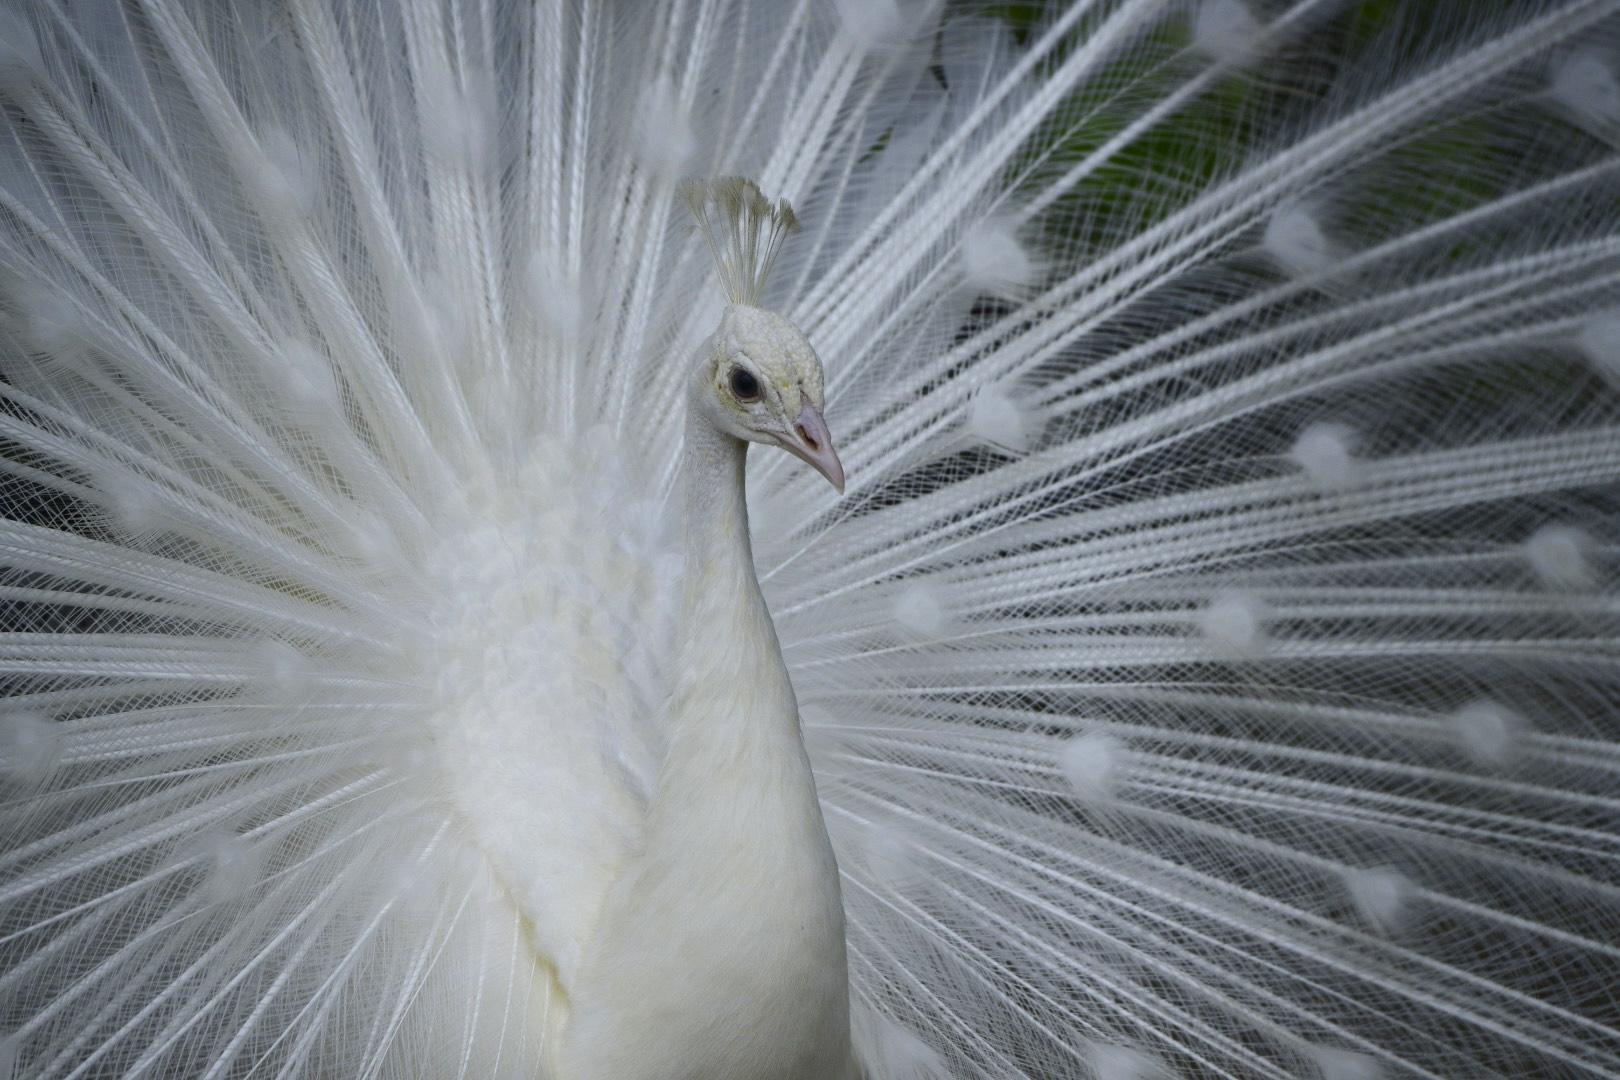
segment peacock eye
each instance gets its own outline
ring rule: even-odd
[[[729,388],[734,397],[743,402],[752,402],[759,400],[760,388],[757,378],[751,372],[739,367],[732,367],[728,377]]]

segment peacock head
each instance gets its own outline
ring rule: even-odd
[[[710,419],[722,430],[737,438],[781,447],[810,464],[842,493],[845,477],[823,417],[823,376],[821,363],[804,334],[788,320],[773,312],[745,305],[732,305],[726,308],[710,354],[700,370],[706,378],[702,398],[708,398]]]
[[[771,203],[751,181],[733,177],[709,182],[688,182],[681,190],[716,261],[730,300],[707,354],[698,368],[693,401],[718,429],[738,439],[778,446],[807,462],[842,492],[845,475],[823,417],[824,385],[822,363],[804,333],[785,317],[757,305],[781,242],[798,224],[786,200]]]

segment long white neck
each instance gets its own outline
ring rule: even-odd
[[[692,711],[705,686],[719,679],[773,707],[768,715],[732,716],[727,719],[743,720],[756,736],[764,726],[772,735],[798,737],[797,709],[773,625],[760,590],[753,563],[745,491],[746,443],[715,429],[694,402],[689,404],[680,482],[686,567],[681,616],[682,635],[680,688],[672,717],[672,753],[697,749],[691,743],[705,744],[751,733],[731,730],[706,710]],[[719,641],[731,644],[729,649],[714,648]]]
[[[847,1080],[852,1076],[843,916],[838,874],[801,736],[795,698],[752,563],[744,489],[746,445],[714,429],[694,397],[689,404],[681,489],[686,565],[675,690],[667,717],[669,742],[647,813],[641,848],[610,893],[599,929],[574,990],[574,1019],[558,1080],[666,1080],[675,1061],[680,1075],[716,1080]]]
[[[745,586],[740,595],[761,612],[765,610],[753,568],[745,494],[746,443],[717,430],[693,403],[688,405],[680,480],[685,552],[703,574],[688,574],[687,605],[707,606],[696,587],[709,575],[724,573],[728,580]]]

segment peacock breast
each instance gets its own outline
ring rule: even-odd
[[[716,775],[678,813],[653,815],[645,855],[613,890],[574,993],[564,1080],[601,1077],[654,1080],[673,1076],[725,1080],[839,1080],[850,1075],[847,983],[843,913],[836,866],[822,821],[808,764],[801,749],[740,765],[736,776]]]

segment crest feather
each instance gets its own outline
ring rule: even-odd
[[[799,229],[798,219],[786,198],[772,202],[752,180],[733,176],[704,181],[691,179],[680,186],[679,193],[691,211],[717,265],[726,292],[731,303],[757,306],[777,255],[786,236]]]

